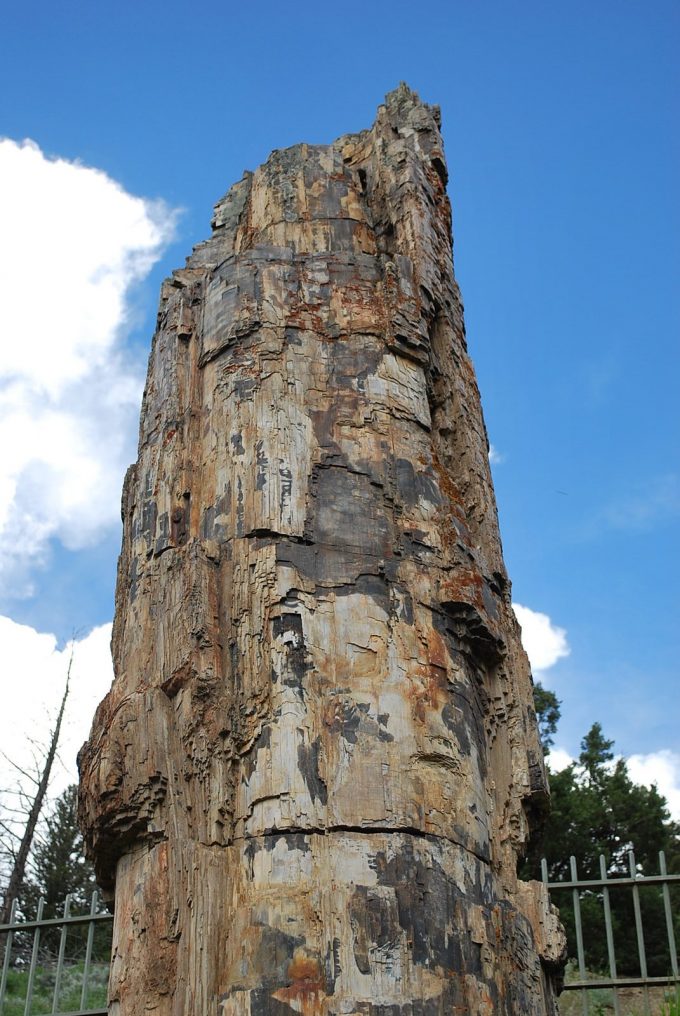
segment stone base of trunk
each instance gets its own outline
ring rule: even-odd
[[[543,1016],[557,1012],[539,954],[542,940],[555,942],[556,921],[539,884],[521,885],[516,906],[507,891],[501,892],[488,864],[451,842],[408,832],[338,830],[272,833],[220,849],[190,842],[162,843],[126,856],[118,867],[110,1016],[143,1016],[152,1007],[156,1016],[214,1013],[223,1016],[283,1016],[289,1014],[365,1014],[369,1016],[442,1016],[457,1013],[473,1016]],[[532,927],[526,912],[535,920],[552,927]]]

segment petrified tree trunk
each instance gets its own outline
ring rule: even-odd
[[[550,974],[562,951],[561,932],[541,885],[517,883],[516,865],[534,808],[545,800],[546,784],[532,707],[530,674],[513,614],[502,557],[479,396],[465,345],[461,300],[453,277],[449,205],[438,113],[403,86],[388,96],[372,129],[333,143],[274,152],[266,164],[236,184],[216,207],[212,236],[164,286],[142,413],[139,459],[127,477],[113,647],[116,678],[81,755],[81,817],[102,884],[116,892],[111,1014],[386,1014],[542,1014],[555,1012]]]

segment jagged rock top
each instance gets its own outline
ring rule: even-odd
[[[425,105],[405,83],[387,95],[378,110],[374,127],[356,134],[346,134],[327,146],[302,144],[273,151],[268,160],[253,173],[248,171],[215,206],[212,222],[213,236],[198,247],[187,261],[187,268],[214,265],[231,254],[254,247],[271,245],[286,246],[298,252],[312,253],[327,250],[355,250],[376,253],[365,229],[348,229],[350,221],[366,226],[372,217],[369,176],[377,154],[379,159],[401,158],[404,138],[415,138],[405,146],[420,158],[425,156],[445,185],[447,174],[440,129],[440,107]],[[300,221],[338,221],[342,224],[331,230],[309,229],[298,236],[282,227],[282,223]],[[262,205],[262,194],[274,191],[281,200]],[[354,187],[358,173],[360,186]],[[298,202],[303,194],[305,198],[303,205]]]

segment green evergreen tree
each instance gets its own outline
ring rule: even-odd
[[[579,880],[600,880],[600,855],[604,855],[608,877],[629,876],[628,853],[633,848],[638,872],[647,875],[659,873],[659,850],[665,851],[669,872],[680,872],[680,826],[670,820],[666,802],[655,787],[649,788],[633,783],[624,759],[615,759],[614,742],[604,736],[601,725],[595,722],[582,741],[578,761],[557,773],[550,773],[551,809],[542,829],[534,836],[519,874],[525,878],[541,878],[540,858],[546,857],[550,881],[570,880],[570,856],[577,860]],[[664,976],[671,970],[661,890],[649,885],[640,891],[649,975]],[[610,892],[618,972],[632,976],[640,974],[631,890],[623,888]],[[580,893],[587,967],[594,971],[607,970],[607,953],[601,890]],[[570,955],[575,957],[575,927],[571,892],[553,893],[567,931]],[[541,725],[541,710],[553,704],[540,694],[535,704],[545,748],[545,730],[550,738],[556,729]],[[679,899],[674,900],[676,939],[680,941]]]
[[[24,883],[20,896],[21,911],[29,919],[35,919],[40,897],[44,901],[43,918],[62,917],[66,896],[71,896],[71,915],[87,913],[96,884],[93,867],[84,855],[83,838],[77,823],[77,786],[71,785],[57,798],[49,815],[45,818],[40,839],[34,845],[30,862],[30,872]],[[40,941],[47,951],[56,951],[60,932],[57,928],[44,931]],[[87,931],[85,926],[71,928],[68,941],[74,944],[85,940]]]
[[[561,704],[554,692],[544,688],[540,682],[536,682],[533,691],[534,703],[540,738],[543,748],[544,755],[548,754],[554,742],[553,735],[555,734],[561,713]]]
[[[24,906],[32,912],[36,910],[38,897],[44,898],[44,916],[53,918],[62,912],[66,895],[72,896],[72,910],[76,912],[84,910],[89,904],[92,892],[97,888],[92,865],[84,856],[83,839],[77,823],[77,786],[71,785],[56,800],[51,812],[45,819],[41,839],[34,847],[31,858],[30,875],[25,884],[22,899]]]

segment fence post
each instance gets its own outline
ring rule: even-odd
[[[2,972],[0,980],[0,1015],[4,1008],[4,1002],[7,979],[9,969],[14,932],[8,930],[5,945],[5,949]],[[16,898],[12,903],[9,920],[9,924],[14,924],[16,916],[17,904]]]
[[[603,885],[603,903],[607,944],[609,967],[612,980],[616,980],[617,976],[616,963],[613,934],[611,911],[608,886]],[[605,857],[601,854],[599,859],[600,867],[600,872],[603,882],[607,882],[607,869]],[[613,988],[613,995],[615,1016],[619,1016],[620,1012],[618,993],[617,989]]]
[[[646,956],[640,902],[639,889],[638,884],[633,883],[632,890],[638,951],[641,977],[646,981],[648,975],[647,970]],[[632,880],[638,878],[634,853],[631,849],[628,854],[630,876]],[[648,985],[645,983],[643,987],[643,995],[645,1011],[646,1016],[650,1016],[649,997]]]
[[[29,1016],[31,1009],[34,985],[36,967],[39,953],[40,931],[40,926],[34,929],[33,941],[26,996],[24,1011],[24,1016]],[[44,903],[44,899],[39,897],[36,920],[39,922],[43,919]]]
[[[577,945],[577,956],[579,968],[579,976],[582,981],[586,982],[586,972],[580,906],[580,897],[578,887],[573,887],[573,901],[575,926]],[[582,1003],[584,1016],[588,1016],[589,1012],[589,1007],[588,992],[586,988],[581,989]],[[577,865],[576,858],[572,855],[570,858],[570,869],[572,882],[576,883],[578,879]]]
[[[94,934],[94,923],[92,920],[88,926],[88,931],[81,997],[80,1007],[83,1011],[86,1007],[89,984],[90,968]],[[98,901],[98,891],[94,890],[91,897],[90,916],[94,916],[97,911]]]
[[[53,1016],[58,1013],[61,982],[65,952],[68,924],[64,923],[61,929],[60,941],[55,982],[52,1011]],[[65,922],[70,915],[71,894],[68,894],[65,901],[63,916]]]
[[[668,882],[664,882],[662,886],[663,898],[668,940],[671,962],[671,967],[673,976],[676,980],[680,978],[678,967],[678,959],[673,925],[670,894]],[[665,853],[663,850],[659,852],[660,875],[667,877],[667,869],[666,864]]]

